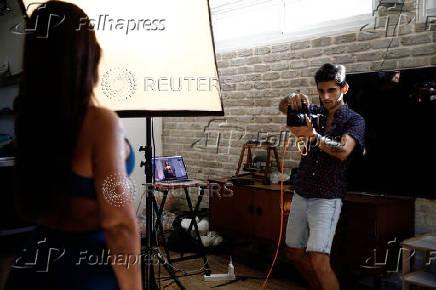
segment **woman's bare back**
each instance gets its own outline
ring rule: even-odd
[[[40,219],[38,223],[48,227],[63,230],[78,231],[95,230],[100,228],[99,211],[98,203],[96,199],[76,196],[72,196],[69,202],[66,212],[63,212],[63,218],[57,217],[54,213],[50,213]],[[106,109],[90,106],[84,118],[83,125],[80,131],[73,157],[72,164],[72,172],[75,174],[85,178],[93,178],[92,154],[93,148],[93,143],[98,143],[99,126],[105,125],[97,121]],[[128,144],[124,141],[124,156],[129,156],[130,151]]]

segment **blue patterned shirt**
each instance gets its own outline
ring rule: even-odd
[[[344,162],[336,157],[332,156],[316,147],[311,146],[308,151],[308,155],[301,157],[300,165],[295,178],[294,185],[295,191],[300,195],[307,198],[324,198],[328,199],[337,198],[343,198],[347,189],[345,174],[350,162],[350,155]],[[322,135],[333,139],[339,141],[342,135],[347,134],[353,137],[356,141],[356,145],[354,149],[363,151],[364,145],[365,120],[361,116],[349,108],[347,104],[344,104],[335,111],[333,120],[328,132],[324,132],[326,118],[322,121],[319,127],[314,124],[316,131]],[[311,108],[313,112],[321,112],[327,116],[329,112],[323,107],[312,105]]]

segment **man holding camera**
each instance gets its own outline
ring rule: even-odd
[[[321,106],[310,105],[308,97],[302,94],[294,94],[282,100],[279,109],[286,114],[290,106],[290,113],[304,112],[307,107],[307,111],[303,119],[304,124],[291,124],[287,126],[294,135],[306,141],[308,145],[301,159],[294,183],[294,191],[288,222],[286,234],[286,253],[289,259],[295,263],[298,269],[309,283],[312,289],[339,289],[337,278],[330,265],[330,251],[341,209],[343,198],[346,192],[345,173],[349,163],[349,156],[354,149],[364,151],[364,133],[365,123],[363,118],[344,103],[343,95],[347,93],[348,87],[345,78],[345,67],[341,65],[324,64],[316,73],[315,78],[320,99]],[[319,118],[316,124],[311,122],[311,114],[321,114],[327,118]]]

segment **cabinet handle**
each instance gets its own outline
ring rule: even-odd
[[[258,216],[262,215],[262,208],[257,208],[256,211],[257,215],[260,215]]]
[[[254,211],[254,206],[252,205],[251,204],[248,208],[249,213],[253,213]]]

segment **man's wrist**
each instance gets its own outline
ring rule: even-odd
[[[309,139],[310,143],[317,145],[319,137],[318,138],[319,134],[317,132],[313,133],[313,134],[309,136],[308,141]]]
[[[320,135],[322,134],[317,133],[316,142],[316,146],[318,146],[318,148],[321,144],[322,140],[323,140],[324,136]]]

